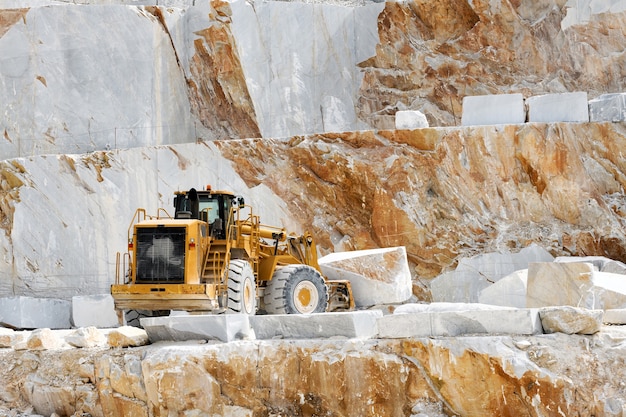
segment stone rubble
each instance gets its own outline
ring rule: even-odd
[[[589,310],[568,306],[555,307],[543,308],[539,310],[539,315],[544,333],[555,333],[591,335],[600,332],[603,322],[604,310]]]
[[[145,330],[136,327],[128,326],[122,326],[108,332],[107,339],[108,345],[112,347],[136,347],[145,345],[149,343],[149,339]]]
[[[423,113],[419,111],[407,110],[396,111],[395,118],[395,128],[399,130],[402,129],[409,129],[426,128],[430,126],[426,117]]]

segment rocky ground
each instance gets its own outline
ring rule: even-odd
[[[625,367],[626,331],[622,326],[604,326],[600,332],[589,336],[558,333],[530,336],[499,335],[397,339],[255,340],[224,343],[213,341],[165,342],[139,347],[117,347],[37,349],[0,349],[3,366],[0,370],[0,408],[2,415],[125,416],[217,415],[232,416],[427,416],[532,415],[622,416],[626,405]]]

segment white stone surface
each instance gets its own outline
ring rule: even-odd
[[[136,347],[145,345],[149,343],[148,333],[144,329],[128,326],[124,326],[111,330],[107,335],[107,342],[110,347]]]
[[[57,335],[55,332],[48,328],[41,328],[33,331],[27,339],[26,344],[27,349],[32,350],[44,350],[57,349],[61,347],[63,343],[61,339]]]
[[[587,96],[587,92],[572,92],[570,93],[562,93],[541,95],[527,98],[526,101],[528,108],[528,122],[550,123],[555,122],[589,122],[589,110]]]
[[[88,327],[82,327],[65,336],[65,342],[74,347],[87,348],[103,346],[107,344],[107,339],[101,331],[95,327],[90,326]]]
[[[526,122],[526,113],[524,105],[524,99],[522,94],[499,94],[495,95],[467,96],[463,98],[462,118],[461,122],[462,126],[483,125],[508,124],[518,124]]]
[[[331,253],[319,259],[319,264],[323,274],[331,280],[346,280],[350,281],[355,302],[357,307],[369,307],[382,304],[391,304],[404,302],[412,296],[412,287],[411,274],[408,264],[405,247],[393,247],[368,250]]]
[[[591,308],[598,309],[617,309],[626,308],[626,277],[622,274],[617,274],[598,271],[594,271],[592,275],[592,285],[593,303]]]
[[[544,333],[554,333],[558,332],[568,334],[594,334],[600,331],[602,326],[602,321],[604,312],[601,310],[590,310],[577,308],[569,306],[560,306],[539,309],[539,315]]]
[[[593,264],[594,268],[599,271],[613,273],[622,274],[626,275],[626,265],[622,262],[610,259],[605,257],[599,256],[583,256],[579,257],[573,256],[565,256],[563,257],[556,257],[554,262],[558,262],[562,263],[567,262],[585,262]]]
[[[93,326],[103,328],[107,328],[116,327],[120,325],[117,313],[114,306],[114,300],[110,294],[98,294],[100,295],[76,296],[72,297],[72,324],[76,327],[86,327]]]
[[[448,337],[476,334],[511,334],[530,335],[542,333],[541,326],[537,310],[533,309],[517,309],[497,308],[480,306],[463,310],[441,311],[430,311],[426,309],[421,312],[405,312],[384,316],[378,320],[379,338],[430,337],[435,337],[439,336]]]
[[[357,117],[355,110],[363,73],[357,64],[375,55],[375,48],[379,41],[377,18],[386,5],[382,3],[366,3],[361,7],[347,7],[332,4],[296,2],[252,1],[239,0],[230,3],[233,12],[231,28],[235,37],[249,92],[254,104],[258,124],[263,137],[285,137],[310,133],[336,131],[360,130],[366,127]]]
[[[543,262],[529,264],[527,287],[527,307],[561,306],[565,305],[583,308],[594,309],[594,301],[591,291],[591,278],[594,268],[592,264],[575,262],[569,263]]]
[[[151,342],[170,340],[176,341],[195,340],[217,340],[225,342],[244,339],[254,339],[255,335],[250,323],[249,316],[242,314],[222,314],[220,315],[180,315],[165,317],[142,318],[140,321],[142,326],[146,331]]]
[[[568,0],[564,7],[566,14],[565,18],[562,20],[561,25],[562,30],[565,30],[573,25],[584,24],[589,23],[594,15],[605,13],[619,13],[626,10],[626,1],[622,0]]]
[[[526,308],[526,301],[528,269],[516,271],[491,285],[483,289],[480,293],[478,299],[480,303],[501,306],[521,308]]]
[[[425,128],[430,127],[426,117],[423,113],[419,111],[406,110],[404,111],[397,111],[395,115],[395,125],[396,129],[410,129]]]
[[[487,253],[468,258],[462,258],[454,271],[445,273],[432,280],[430,286],[433,302],[479,302],[479,293],[504,277],[518,270],[526,269],[531,262],[551,262],[554,258],[544,249],[536,244],[532,244],[516,253],[504,252]]]
[[[615,309],[626,308],[626,280],[624,275],[598,271],[592,263],[570,262],[556,262],[552,263],[539,263],[531,264],[528,272],[527,295],[527,307],[564,306],[571,306],[593,310],[598,309]]]
[[[21,329],[51,328],[52,329],[67,329],[71,327],[70,320],[71,303],[68,301],[49,298],[38,298],[19,296],[17,297],[6,297],[0,298],[0,323],[6,326]]]
[[[195,136],[185,78],[179,67],[172,43],[157,19],[135,6],[113,5],[70,7],[66,6],[33,7],[0,38],[0,115],[0,129],[8,140],[0,141],[0,155],[4,158],[52,153],[77,153],[112,148],[121,148],[193,141]],[[184,18],[183,9],[171,9],[167,13],[171,20]]]
[[[265,224],[280,225],[298,233],[299,227],[286,203],[263,184],[250,189],[233,168],[230,161],[221,156],[213,143],[206,142],[201,144],[185,144],[172,147],[138,148],[77,156],[39,156],[17,160],[14,164],[2,165],[6,172],[20,179],[24,184],[19,190],[19,200],[11,202],[14,206],[13,222],[10,235],[0,234],[0,247],[8,248],[12,262],[0,263],[0,294],[58,298],[69,300],[75,296],[108,293],[115,278],[115,253],[126,250],[128,228],[136,209],[143,206],[149,214],[156,214],[158,207],[171,208],[174,191],[212,184],[214,189],[231,190],[245,197]],[[32,219],[46,219],[45,227]]]
[[[250,316],[250,322],[257,339],[272,339],[276,338],[291,339],[303,339],[339,337],[365,339],[375,337],[378,331],[377,320],[384,315],[379,309],[370,311],[336,312],[302,315],[298,314],[286,315],[266,315]]]
[[[603,323],[607,324],[620,325],[626,325],[626,308],[622,309],[608,309],[604,311]]]
[[[203,84],[189,66],[198,53],[194,45],[217,20],[209,1],[179,0],[148,1],[138,0],[79,0],[73,1],[2,0],[0,8],[32,5],[23,18],[12,24],[0,39],[0,130],[7,140],[0,142],[0,154],[3,158],[56,153],[76,153],[107,149],[195,142],[199,132],[213,138],[191,112],[192,106],[188,86]],[[241,93],[250,95],[258,127],[263,137],[283,137],[320,132],[360,130],[368,126],[357,118],[356,110],[363,73],[358,64],[373,56],[379,40],[377,19],[385,3],[363,1],[356,8],[354,3],[285,2],[236,0],[228,3],[231,10],[229,26],[246,81]],[[162,21],[142,6],[159,5]],[[79,3],[81,7],[68,7],[68,3]]]
[[[626,121],[626,93],[614,93],[610,94],[603,94],[594,99],[589,100],[589,114],[591,122],[602,122],[606,121],[611,122],[619,122]]]

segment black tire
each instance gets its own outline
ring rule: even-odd
[[[125,310],[124,313],[124,324],[128,326],[143,328],[140,323],[141,318],[145,318],[158,317],[167,316],[170,314],[170,310],[159,310],[155,311],[141,310]]]
[[[228,276],[228,296],[226,313],[232,313],[252,315],[256,314],[256,288],[253,269],[249,262],[244,260],[232,260],[229,265]]]
[[[328,288],[323,277],[316,269],[307,265],[297,264],[278,267],[266,289],[264,299],[265,309],[268,314],[308,314],[325,312],[328,305]]]

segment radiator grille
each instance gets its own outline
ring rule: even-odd
[[[152,228],[137,228],[137,237],[136,260],[137,264],[136,283],[184,283],[185,248],[186,236],[184,227],[156,227]]]

